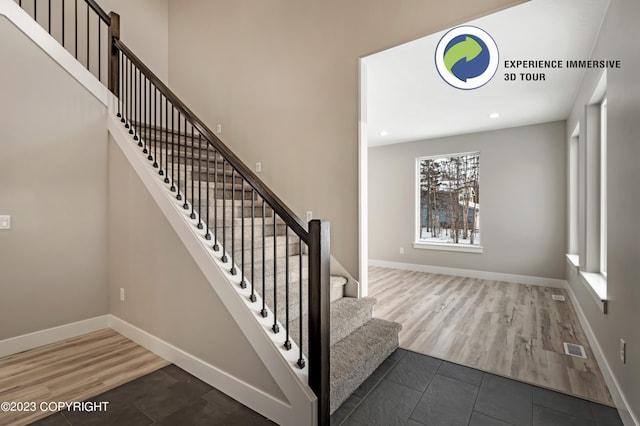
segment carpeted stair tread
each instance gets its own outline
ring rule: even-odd
[[[402,327],[397,323],[374,318],[332,346],[330,352],[330,412],[333,413],[375,370],[398,346],[398,334]]]
[[[330,306],[330,325],[331,329],[330,338],[330,345],[333,345],[362,326],[372,318],[373,308],[377,300],[373,298],[362,298],[343,297],[332,302]],[[300,322],[296,320],[290,323],[290,337],[299,345]],[[307,331],[308,321],[308,314],[305,314],[302,322],[305,333],[303,335],[303,352],[308,355],[308,335]],[[339,286],[341,281],[336,280]]]

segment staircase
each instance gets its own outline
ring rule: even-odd
[[[52,5],[48,2],[46,18],[36,12],[37,1],[28,4],[39,24],[100,81],[105,84],[114,96],[114,111],[140,152],[163,179],[167,190],[182,206],[224,266],[238,281],[228,279],[229,286],[236,285],[250,291],[249,302],[260,306],[259,315],[269,322],[274,342],[282,347],[278,355],[289,362],[291,357],[282,351],[297,351],[297,362],[288,365],[306,374],[308,386],[295,382],[295,390],[309,394],[309,410],[318,416],[310,422],[328,426],[330,416],[398,346],[399,324],[372,317],[376,299],[345,297],[346,277],[330,276],[329,222],[316,220],[305,224],[136,56],[120,39],[120,18],[115,12],[108,14],[93,0],[85,0],[87,22],[97,18],[97,33],[90,36],[90,27],[86,24],[86,54],[78,51],[77,1],[70,17],[62,2],[61,13],[53,16],[61,19],[60,28],[52,24]],[[75,39],[65,41],[65,22],[75,24]],[[229,303],[236,303],[239,299],[229,299]],[[224,293],[229,287],[217,288]],[[317,405],[310,390],[317,396]],[[99,36],[106,32],[106,39]]]
[[[149,127],[134,123],[140,130],[140,139],[149,147],[146,154],[151,162],[167,164],[167,176],[181,175],[179,186],[189,199],[193,190],[193,202],[185,204],[198,216],[203,218],[203,226],[221,235],[224,227],[228,247],[227,256],[232,259],[237,273],[243,276],[247,286],[254,282],[256,301],[262,299],[265,317],[274,312],[276,330],[284,328],[306,357],[308,353],[308,338],[306,333],[300,333],[308,327],[308,304],[299,302],[307,300],[308,277],[308,256],[298,237],[289,235],[286,226],[263,201],[225,162],[210,152],[208,161],[206,153],[209,147],[195,136],[173,133],[164,128]],[[402,325],[372,317],[376,299],[344,297],[345,277],[331,275],[330,283],[330,413],[334,412],[398,346],[398,334]],[[149,154],[156,146],[157,156]],[[209,211],[202,210],[205,205],[209,205]]]

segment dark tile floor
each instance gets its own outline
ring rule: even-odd
[[[120,425],[133,426],[156,425],[178,426],[219,425],[253,426],[274,425],[272,422],[207,384],[194,377],[174,365],[170,365],[91,399],[91,401],[108,401],[107,410],[100,412],[75,412],[63,411],[42,419],[34,424],[44,426],[65,426]]]
[[[566,395],[412,352],[398,349],[353,393],[331,417],[332,426],[373,425],[444,426],[466,425],[475,426],[623,426],[616,409]]]
[[[367,425],[450,426],[462,425],[481,426],[529,425],[536,426],[623,426],[615,409],[412,352],[398,349],[375,371],[331,417],[331,424],[335,426]],[[269,420],[175,366],[171,365],[90,399],[94,401],[109,401],[105,412],[60,412],[34,423],[41,426],[148,425],[195,426],[199,425],[248,426],[273,425]]]

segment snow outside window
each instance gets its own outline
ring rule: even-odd
[[[426,246],[435,245],[473,249],[479,247],[481,242],[480,219],[480,198],[479,175],[480,153],[472,153],[452,154],[429,157],[422,157],[417,159],[418,203],[416,245]]]

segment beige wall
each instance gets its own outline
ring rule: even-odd
[[[637,24],[640,13],[640,3],[635,0],[612,0],[592,56],[595,59],[620,59],[623,67],[618,70],[609,70],[607,74],[608,124],[608,271],[607,281],[609,314],[603,314],[587,291],[583,280],[568,273],[567,278],[603,351],[609,365],[637,418],[640,414],[640,334],[638,330],[640,299],[640,270],[639,253],[640,229],[638,225],[640,172],[638,161],[640,157],[640,145],[638,141],[640,133],[640,86],[637,82],[640,65],[636,40],[640,39],[640,28]],[[567,129],[570,133],[580,120],[582,130],[585,126],[584,106],[589,100],[601,73],[592,69],[587,75],[579,92],[568,122]],[[619,358],[619,338],[627,340],[627,363],[623,364]],[[567,144],[570,136],[566,134]]]
[[[369,258],[377,260],[560,279],[564,278],[565,216],[566,207],[565,162],[565,122],[555,122],[536,125],[371,148],[369,152]],[[480,151],[480,225],[483,254],[434,250],[414,249],[416,204],[416,157],[469,152]],[[404,248],[404,254],[399,253],[400,246]]]
[[[164,81],[168,82],[168,0],[97,0],[101,7],[108,13],[112,11],[120,15],[121,40],[137,54],[154,73]]]
[[[403,43],[518,2],[513,0],[455,1],[445,3],[434,0],[287,1],[237,0],[170,0],[169,5],[169,70],[171,86],[213,130],[218,123],[223,125],[222,139],[249,165],[262,162],[262,179],[303,218],[306,211],[313,211],[314,216],[329,219],[332,227],[332,253],[354,276],[358,276],[358,127],[359,57]]]
[[[110,313],[187,352],[281,400],[286,400],[279,388],[181,241],[115,142],[111,140],[109,147],[109,221],[110,225],[109,246],[109,301]],[[120,287],[125,289],[125,302],[120,302]]]
[[[0,57],[7,58],[2,65],[0,116],[0,213],[12,215],[12,229],[0,231],[0,340],[101,315],[108,313],[107,228],[107,153],[106,108],[56,63],[3,16],[0,20]]]

